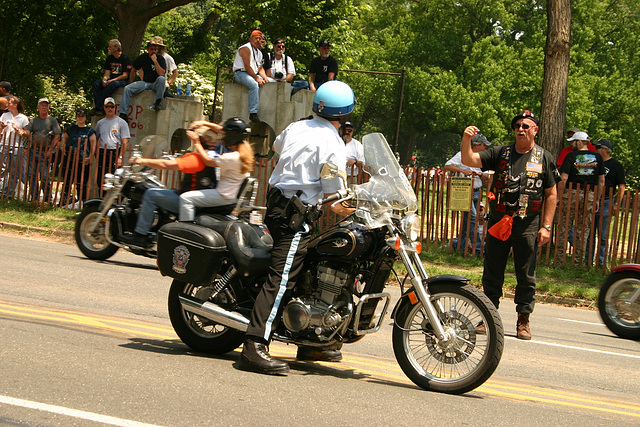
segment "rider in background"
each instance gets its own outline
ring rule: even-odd
[[[223,126],[205,121],[197,121],[192,123],[187,134],[193,143],[195,151],[199,154],[207,167],[218,167],[220,179],[215,188],[202,189],[185,192],[180,195],[180,221],[194,221],[196,216],[196,207],[202,207],[223,206],[237,203],[237,194],[245,178],[249,177],[249,173],[253,168],[255,159],[253,150],[250,145],[245,139],[250,131],[248,123],[242,118],[235,117],[227,120]],[[222,143],[229,151],[219,155],[215,152],[205,151],[201,144],[197,129],[209,130],[224,135]]]
[[[289,371],[288,363],[271,358],[267,348],[273,333],[277,328],[288,290],[294,286],[301,270],[311,236],[311,222],[307,218],[301,223],[293,222],[285,209],[291,198],[297,196],[305,205],[316,204],[318,200],[344,188],[344,180],[337,177],[330,179],[321,179],[321,170],[326,163],[333,163],[345,178],[346,153],[345,145],[338,133],[340,121],[353,111],[355,100],[351,87],[342,82],[332,81],[322,85],[314,95],[313,110],[317,115],[313,118],[292,123],[274,140],[273,149],[279,156],[279,160],[269,180],[270,188],[267,198],[267,208],[265,220],[273,239],[272,262],[268,279],[257,296],[238,365],[239,369],[267,374],[283,374]],[[339,347],[321,348],[298,347],[297,359],[305,360],[340,361],[342,357]],[[350,215],[354,210],[337,204],[330,207],[338,215]]]

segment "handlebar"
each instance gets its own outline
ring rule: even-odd
[[[339,190],[335,193],[323,199],[320,199],[318,202],[319,205],[323,205],[337,200],[343,199],[349,196],[350,196],[350,190],[348,189],[343,189]]]

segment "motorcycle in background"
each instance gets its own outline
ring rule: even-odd
[[[619,337],[636,340],[640,339],[640,264],[623,264],[612,268],[612,272],[605,280],[601,287],[598,300],[598,310],[606,326]]]
[[[468,283],[468,279],[454,275],[428,276],[419,256],[421,245],[417,240],[420,227],[415,194],[382,134],[368,134],[363,139],[367,169],[371,176],[368,182],[338,192],[311,206],[290,202],[294,219],[301,214],[314,218],[322,204],[349,202],[357,209],[354,213],[312,239],[297,282],[284,303],[279,324],[272,338],[277,341],[318,348],[337,348],[343,344],[353,343],[379,330],[390,307],[390,294],[383,291],[399,262],[407,275],[401,285],[402,295],[392,312],[393,324],[392,343],[395,356],[404,373],[416,384],[424,389],[454,394],[466,393],[484,383],[496,369],[502,355],[504,339],[502,323],[496,308],[482,292]],[[271,262],[271,248],[244,220],[222,221],[202,215],[195,224],[175,223],[166,225],[158,232],[158,265],[161,273],[174,279],[169,291],[168,306],[172,326],[182,341],[195,350],[212,354],[224,354],[242,345],[255,299],[266,280]],[[339,175],[336,165],[324,165],[322,177],[328,179]],[[482,322],[487,328],[477,327]]]

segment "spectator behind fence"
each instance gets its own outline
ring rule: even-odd
[[[170,87],[177,79],[178,75],[178,69],[174,59],[167,53],[163,38],[159,36],[155,36],[151,39],[158,45],[158,54],[162,55],[165,60],[166,64],[166,73],[165,90],[164,97],[174,97],[173,93],[171,92]]]
[[[10,82],[6,81],[1,81],[0,84],[0,96],[6,98],[8,101],[13,95],[9,92],[11,92],[12,86]]]
[[[324,83],[336,79],[338,72],[338,63],[336,59],[330,55],[330,43],[326,40],[322,40],[318,45],[320,56],[313,58],[309,70],[309,75],[308,77],[310,90],[315,91]]]
[[[291,83],[296,73],[294,63],[291,57],[285,55],[285,41],[281,38],[277,38],[273,46],[275,51],[269,53],[268,58],[271,64],[271,71],[268,75],[275,80],[282,82],[282,81]]]
[[[155,100],[154,104],[150,105],[149,109],[157,111],[162,109],[161,103],[164,97],[166,77],[166,63],[164,57],[158,54],[158,45],[152,40],[147,42],[146,48],[147,52],[140,55],[133,62],[132,71],[129,76],[129,83],[124,90],[120,106],[120,117],[128,123],[128,110],[130,105],[130,101],[132,96],[145,90],[150,89],[155,92]],[[136,73],[140,76],[140,81],[134,81]]]
[[[559,178],[551,153],[534,143],[538,128],[538,118],[528,110],[524,110],[510,121],[515,133],[516,143],[508,146],[493,146],[479,153],[473,153],[470,139],[481,131],[475,126],[468,126],[463,133],[461,152],[463,163],[468,166],[495,171],[489,194],[490,213],[485,245],[484,268],[482,280],[484,291],[494,305],[498,308],[503,286],[505,270],[509,255],[512,250],[517,282],[514,301],[518,315],[516,326],[517,339],[531,340],[529,320],[535,304],[537,247],[549,242],[557,200],[556,183]],[[476,328],[477,333],[486,333],[486,325],[480,323]]]
[[[248,123],[242,118],[235,117],[229,119],[222,125],[203,121],[192,123],[191,129],[204,128],[224,135],[222,141],[228,151],[220,155],[205,151],[196,132],[192,131],[187,133],[194,145],[194,149],[201,157],[206,167],[213,167],[218,168],[220,179],[215,188],[202,189],[185,192],[180,195],[180,221],[195,221],[197,207],[224,206],[237,203],[237,194],[244,180],[249,176],[249,172],[253,170],[255,160],[252,147],[245,139],[249,135],[250,129]]]
[[[104,99],[111,96],[114,91],[119,88],[127,85],[132,66],[132,61],[130,57],[121,51],[121,43],[116,39],[111,39],[108,45],[108,55],[105,61],[103,77],[93,83],[92,87],[94,98],[94,109],[90,111],[90,115],[105,116],[104,105]]]
[[[569,141],[569,145],[561,150],[556,161],[556,168],[560,169],[566,157],[570,152],[575,151],[574,145]],[[570,128],[567,132],[567,142],[577,132],[582,132],[577,128]],[[587,146],[589,150],[595,152],[595,147],[590,141]]]
[[[248,109],[250,121],[256,123],[260,121],[258,116],[259,102],[259,88],[269,81],[264,71],[263,64],[262,42],[265,40],[262,32],[258,30],[253,30],[248,42],[238,48],[233,62],[234,80],[239,83],[244,85],[249,89],[248,98],[249,107]]]
[[[589,136],[584,132],[576,132],[568,141],[572,143],[575,150],[567,155],[560,170],[562,180],[559,185],[559,194],[561,202],[560,210],[563,214],[563,218],[559,220],[559,245],[557,249],[558,263],[564,266],[565,258],[565,242],[568,234],[575,222],[573,243],[575,260],[578,265],[584,262],[587,252],[587,245],[593,210],[593,201],[598,199],[604,188],[604,178],[605,172],[603,159],[601,155],[588,150]],[[571,191],[567,187],[567,183],[572,185]]]
[[[39,201],[41,191],[45,201],[51,202],[51,185],[50,176],[51,162],[54,151],[59,146],[61,131],[58,122],[55,118],[49,115],[49,100],[46,98],[39,98],[37,106],[39,116],[32,118],[29,123],[24,129],[27,137],[32,138],[29,142],[30,147],[29,151],[28,170],[27,174],[30,181],[30,192],[32,200]]]
[[[0,189],[2,197],[13,198],[19,198],[19,193],[16,187],[19,183],[25,183],[26,157],[24,139],[21,135],[25,133],[20,131],[25,128],[30,120],[25,116],[22,101],[17,96],[11,96],[8,102],[8,112],[4,113],[0,118],[0,126],[2,130],[2,139],[0,139]]]
[[[626,183],[624,167],[620,162],[611,156],[612,150],[612,143],[607,139],[602,139],[598,140],[594,145],[597,153],[601,155],[603,159],[605,172],[604,189],[604,196],[600,203],[599,208],[595,216],[595,223],[594,230],[599,230],[599,265],[602,266],[605,264],[605,254],[608,259],[610,255],[607,251],[607,243],[610,217],[614,217],[618,215],[620,206],[626,189]],[[593,244],[594,250],[594,254],[598,252],[597,246]],[[589,248],[593,245],[590,242]]]
[[[61,194],[61,204],[71,209],[76,209],[79,205],[77,201],[86,201],[89,197],[89,182],[91,161],[95,156],[97,148],[96,131],[87,124],[87,110],[79,107],[76,111],[76,118],[77,124],[69,126],[63,133],[62,138],[61,150],[64,155],[62,162],[62,174],[64,182]],[[70,191],[73,184],[75,188],[76,196]]]
[[[363,144],[359,141],[353,138],[353,133],[354,129],[353,125],[350,121],[346,121],[339,129],[339,135],[345,143],[347,163],[346,164],[346,171],[348,176],[357,177],[362,169],[365,161]]]
[[[484,175],[481,169],[469,167],[462,163],[461,152],[457,152],[451,159],[447,161],[444,167],[445,170],[463,176],[473,178],[473,191],[472,200],[469,212],[462,212],[462,221],[461,232],[458,237],[453,243],[454,247],[459,251],[464,252],[467,247],[471,247],[473,252],[473,243],[475,239],[476,251],[479,254],[481,245],[481,235],[480,230],[476,230],[477,207],[479,200],[480,190],[483,184]],[[477,134],[471,138],[472,151],[476,153],[482,152],[492,144],[483,134]]]
[[[103,178],[106,173],[111,173],[118,167],[122,166],[123,162],[123,157],[126,153],[130,134],[127,122],[120,117],[116,116],[115,109],[115,100],[110,97],[105,99],[104,106],[106,117],[98,121],[95,128],[98,142],[98,148],[97,183],[101,197],[103,193],[102,186]]]

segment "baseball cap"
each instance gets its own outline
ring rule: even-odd
[[[566,139],[568,140],[567,141],[581,140],[582,141],[590,141],[588,134],[585,132],[579,131],[575,133],[574,134],[571,138]]]
[[[594,144],[596,148],[601,147],[599,146],[604,146],[611,150],[612,149],[612,145],[610,141],[608,139],[602,138],[595,143]]]
[[[319,42],[318,47],[322,47],[326,46],[330,47],[330,42],[329,44],[328,40],[323,40]]]
[[[257,36],[264,37],[263,33],[259,30],[254,30],[251,32],[251,36]]]
[[[45,97],[39,99],[37,104],[39,104],[45,102],[48,104],[50,104],[50,101]]]
[[[81,107],[76,110],[76,115],[82,115],[87,116],[88,114],[87,109]]]
[[[529,119],[535,122],[536,125],[540,125],[537,117],[529,110],[524,110],[521,112],[512,119],[511,124],[511,128],[513,129],[516,122],[521,119]]]
[[[492,144],[484,135],[480,134],[477,134],[471,138],[472,145],[476,145],[485,144],[486,146],[490,146]]]
[[[346,127],[354,128],[353,124],[351,123],[353,122],[347,121],[342,125],[343,127],[344,128],[348,128]]]
[[[116,104],[114,98],[110,97],[106,97],[108,98],[105,98],[104,103],[103,105],[105,106],[110,103],[112,103],[114,105]]]

